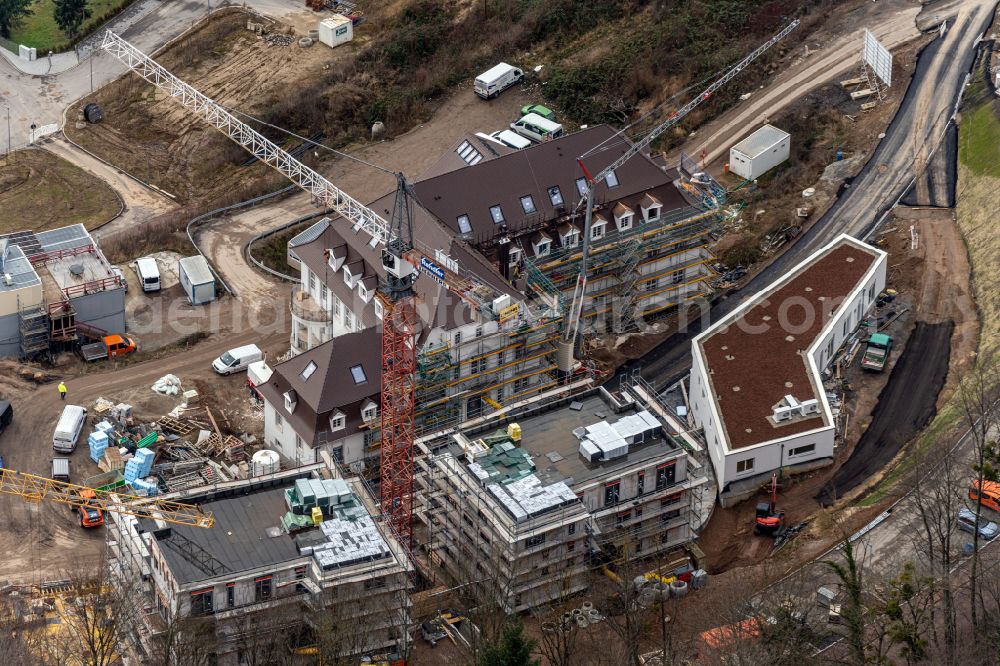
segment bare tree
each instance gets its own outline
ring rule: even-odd
[[[218,643],[214,619],[209,617],[185,617],[174,614],[167,622],[165,630],[159,637],[157,644],[147,662],[152,666],[209,666],[218,648]]]
[[[551,666],[571,666],[576,663],[580,636],[580,632],[575,621],[565,620],[560,611],[550,608],[544,612],[535,614],[541,619],[541,633],[538,648],[538,653],[545,658],[547,664]]]
[[[865,666],[866,661],[865,642],[865,614],[864,589],[864,577],[861,565],[855,556],[854,547],[849,538],[844,538],[841,548],[844,562],[833,560],[824,560],[823,564],[836,574],[846,592],[847,600],[841,612],[848,632],[847,639],[850,647],[851,663],[855,666]]]
[[[131,597],[135,590],[131,581],[112,577],[106,552],[94,566],[80,565],[73,570],[68,578],[71,583],[62,619],[65,627],[64,639],[67,643],[66,647],[76,653],[81,661],[88,666],[109,666],[117,662],[124,648],[133,623],[137,621],[135,605]]]

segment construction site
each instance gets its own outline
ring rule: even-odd
[[[216,664],[483,664],[514,629],[540,665],[712,663],[755,612],[747,600],[740,617],[712,610],[723,596],[751,600],[831,552],[844,537],[873,532],[905,498],[910,459],[945,415],[956,430],[953,400],[986,332],[973,297],[972,267],[954,218],[956,153],[945,130],[997,8],[986,1],[886,2],[788,10],[778,19],[744,7],[752,31],[676,81],[653,69],[636,104],[593,86],[587,103],[567,92],[572,46],[611,26],[645,35],[616,4],[526,48],[521,27],[482,62],[433,36],[504,19],[475,4],[407,2],[393,8],[342,2],[295,4],[263,0],[188,17],[186,9],[144,9],[136,24],[114,19],[92,41],[92,88],[63,71],[65,124],[9,154],[30,154],[39,192],[0,188],[0,202],[71,197],[65,182],[86,182],[65,168],[50,190],[38,163],[58,159],[110,188],[123,202],[116,217],[87,205],[63,225],[17,213],[0,236],[0,503],[8,519],[0,535],[0,604],[23,663],[179,663],[206,651]],[[845,641],[843,617],[806,618],[801,647],[814,657]],[[535,5],[510,11],[529,26],[549,15]],[[932,77],[954,86],[956,98],[932,99]],[[444,52],[456,61],[446,85],[435,70]],[[639,17],[669,25],[658,9],[640,2]],[[614,61],[596,53],[588,77]]]

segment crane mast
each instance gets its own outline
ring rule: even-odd
[[[69,505],[102,510],[144,518],[157,519],[173,524],[204,528],[214,527],[215,520],[210,512],[204,512],[198,506],[154,498],[142,497],[95,489],[2,468],[0,472],[0,493],[18,496],[26,501],[35,502],[46,500]]]
[[[578,341],[585,298],[590,241],[590,233],[594,204],[594,192],[597,184],[618,168],[646,149],[666,131],[677,124],[693,110],[708,99],[719,89],[734,78],[744,69],[761,55],[799,26],[801,20],[795,19],[711,84],[697,96],[675,111],[662,123],[657,126],[596,175],[591,175],[581,157],[578,162],[587,183],[585,198],[586,204],[581,266],[571,306],[563,332],[563,345],[573,345]]]

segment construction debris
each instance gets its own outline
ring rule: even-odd
[[[271,33],[266,35],[263,39],[268,44],[272,46],[287,47],[293,43],[294,37],[287,35],[283,35]]]
[[[167,374],[155,382],[152,386],[152,390],[163,395],[178,395],[181,390],[181,380],[173,374]]]

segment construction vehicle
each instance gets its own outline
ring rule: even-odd
[[[214,101],[169,72],[164,67],[112,31],[106,31],[100,47],[151,84],[166,91],[168,95],[237,142],[260,161],[269,165],[309,194],[319,206],[335,211],[351,225],[352,232],[364,231],[370,238],[370,247],[383,246],[381,256],[386,278],[379,286],[378,297],[383,306],[380,469],[380,505],[387,525],[407,552],[412,548],[412,512],[413,500],[415,383],[418,323],[413,285],[420,271],[442,285],[485,319],[508,322],[511,327],[532,321],[527,304],[513,300],[509,294],[499,293],[469,276],[454,258],[447,256],[442,248],[424,250],[416,247],[413,234],[412,187],[403,174],[380,169],[395,176],[397,185],[391,223],[349,195]]]
[[[103,512],[98,508],[93,507],[86,504],[71,506],[71,510],[75,510],[79,515],[79,522],[81,527],[86,529],[98,527],[104,524],[104,519]],[[77,493],[82,501],[89,502],[96,499],[96,493],[91,488],[87,488]]]
[[[111,512],[162,521],[173,524],[204,528],[212,528],[216,521],[210,512],[204,512],[198,506],[160,499],[121,494],[19,472],[4,468],[0,472],[0,493],[14,495],[30,502],[39,502],[43,499],[86,509],[95,509],[101,512]]]
[[[755,533],[759,535],[775,536],[784,527],[784,511],[778,511],[776,506],[777,486],[777,474],[773,473],[771,480],[770,495],[769,502],[764,502],[758,503],[756,507],[755,528]]]
[[[870,336],[862,358],[861,366],[864,370],[876,372],[881,372],[885,367],[892,349],[893,340],[891,336],[883,333],[875,333]]]
[[[134,352],[138,349],[138,345],[134,339],[130,337],[115,334],[105,336],[99,341],[81,346],[80,353],[84,360],[90,362],[98,360],[114,358]]]
[[[694,98],[671,114],[665,121],[657,126],[596,175],[592,175],[584,164],[585,155],[577,160],[583,174],[586,185],[580,205],[586,205],[580,270],[571,305],[564,323],[562,344],[564,351],[559,357],[572,360],[573,354],[564,348],[579,349],[582,344],[580,324],[585,299],[595,190],[597,184],[605,180],[616,170],[647,148],[666,131],[677,124],[695,108],[712,97],[715,92],[740,73],[743,69],[796,28],[801,22],[797,19],[792,21],[770,39],[752,52]],[[568,373],[573,368],[564,366],[559,369]],[[627,318],[632,313],[620,313]]]

